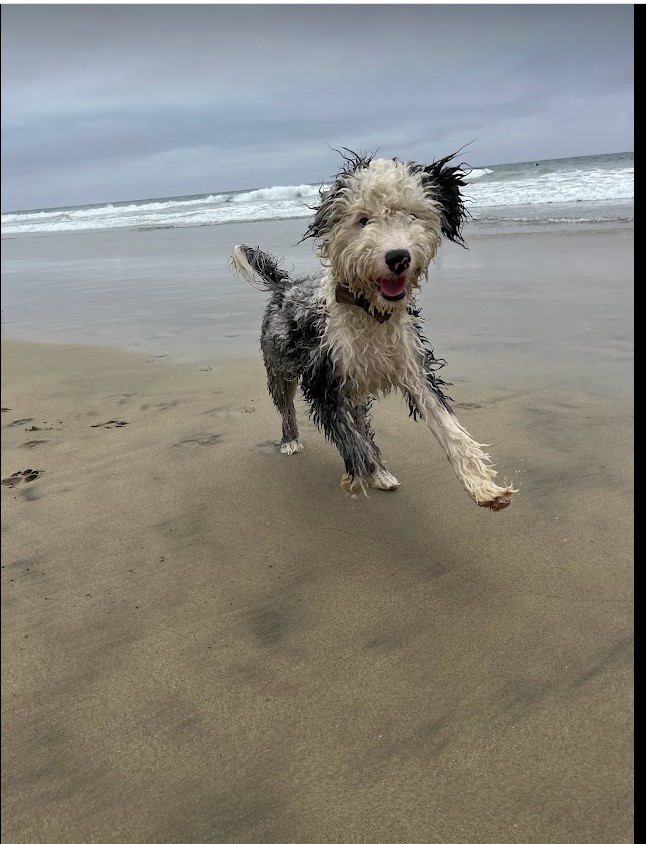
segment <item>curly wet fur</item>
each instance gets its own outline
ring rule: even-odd
[[[400,484],[385,468],[370,425],[370,406],[374,397],[399,389],[406,397],[412,418],[424,420],[438,439],[464,488],[478,504],[496,510],[508,506],[513,488],[496,486],[489,457],[458,422],[442,389],[445,384],[436,372],[445,362],[436,358],[424,334],[414,296],[444,237],[464,246],[461,231],[466,214],[460,193],[460,168],[448,166],[451,156],[427,166],[346,153],[344,163],[332,186],[321,191],[320,202],[305,236],[314,238],[325,270],[322,278],[291,279],[272,255],[245,245],[234,247],[232,266],[242,277],[271,293],[262,323],[261,347],[267,374],[269,392],[283,419],[281,450],[288,455],[302,451],[293,401],[299,384],[313,420],[340,452],[346,468],[342,484],[349,491],[368,488],[394,489]]]

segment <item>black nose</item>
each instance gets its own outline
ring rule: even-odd
[[[390,270],[394,273],[398,275],[402,274],[409,266],[411,261],[410,253],[406,250],[402,249],[388,251],[385,256],[385,261]]]

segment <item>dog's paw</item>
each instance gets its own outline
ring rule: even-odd
[[[362,492],[365,497],[369,497],[367,491],[367,483],[370,482],[360,478],[351,476],[347,473],[341,476],[341,487],[347,495],[356,498],[358,492]]]
[[[372,474],[370,478],[370,483],[373,488],[382,490],[393,491],[400,486],[400,482],[383,467],[378,467]]]
[[[518,490],[503,490],[501,494],[490,500],[477,502],[479,507],[485,507],[495,511],[501,510],[509,506],[512,500],[512,494]]]
[[[291,441],[282,443],[280,448],[280,452],[287,455],[291,455],[297,453],[303,452],[303,446],[300,440],[293,440]]]
[[[21,483],[29,483],[39,478],[42,474],[42,470],[30,469],[16,472],[1,481],[2,485],[8,487],[12,488]]]

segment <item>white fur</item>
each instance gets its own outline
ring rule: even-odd
[[[282,444],[280,448],[281,453],[288,455],[292,455],[303,451],[303,445],[300,440],[293,440]]]
[[[493,480],[497,473],[490,465],[490,458],[430,390],[423,378],[424,351],[406,308],[421,279],[427,276],[429,266],[440,244],[440,211],[424,194],[419,177],[412,175],[401,162],[373,161],[368,169],[359,171],[343,198],[343,216],[322,243],[321,255],[329,264],[320,289],[327,316],[322,345],[329,352],[353,399],[357,402],[398,389],[413,395],[427,424],[443,448],[457,476],[472,499],[482,506],[503,507],[515,490],[510,486],[500,487]],[[411,263],[407,276],[406,296],[401,302],[393,303],[383,298],[378,291],[378,281],[387,271],[383,256],[389,249],[407,249],[411,255]],[[392,314],[386,323],[380,323],[362,309],[337,302],[334,294],[343,279],[354,294],[362,293],[374,309]],[[385,470],[378,468],[371,478],[371,486],[382,489],[392,489],[400,483]],[[364,228],[358,227],[357,220],[365,215],[371,222]],[[349,489],[349,480],[344,476],[342,485]]]
[[[444,450],[457,476],[472,499],[481,506],[489,506],[493,503],[502,506],[504,501],[508,501],[515,490],[511,485],[501,487],[495,484],[493,479],[498,473],[492,468],[489,455],[482,450],[482,445],[475,441],[452,413],[447,410],[424,384],[412,385],[411,391],[416,398],[428,426]]]
[[[374,160],[368,168],[360,170],[351,178],[349,185],[335,202],[340,218],[329,234],[323,236],[319,249],[320,257],[327,263],[334,278],[343,280],[354,294],[362,293],[375,309],[385,312],[404,311],[409,297],[427,275],[429,265],[435,256],[441,242],[441,214],[439,206],[431,200],[425,192],[419,174],[411,174],[405,164],[398,161]],[[411,264],[407,274],[407,296],[400,302],[392,302],[382,297],[378,290],[378,279],[390,273],[383,256],[391,249],[407,249],[411,256]],[[370,221],[364,228],[360,224],[360,220],[367,217]]]
[[[394,490],[400,486],[400,482],[390,473],[383,467],[378,467],[371,476],[370,483],[373,488],[385,490]]]
[[[322,294],[326,304],[327,318],[322,345],[331,355],[342,378],[350,389],[350,393],[359,401],[370,395],[385,395],[393,389],[418,380],[420,371],[420,361],[423,357],[423,350],[413,329],[408,314],[398,311],[386,322],[381,324],[360,308],[349,306],[335,301],[336,280],[328,273],[322,283]]]

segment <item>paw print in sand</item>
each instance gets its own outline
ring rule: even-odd
[[[103,423],[99,423],[91,425],[90,427],[95,428],[103,427],[106,428],[117,428],[127,426],[128,422],[121,420],[110,420]]]
[[[16,472],[1,481],[2,485],[12,488],[21,483],[29,483],[35,480],[41,476],[43,470],[28,469]]]

